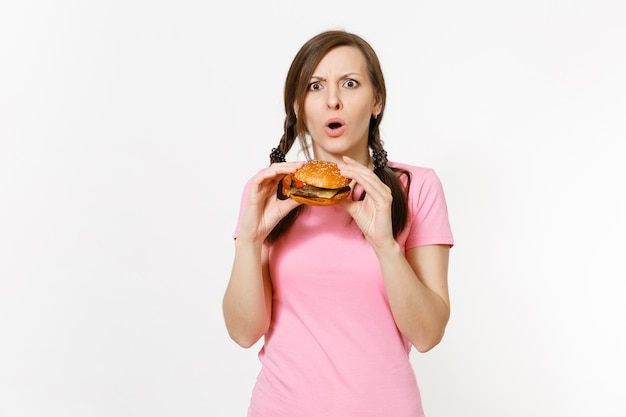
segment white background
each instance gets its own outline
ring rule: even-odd
[[[343,28],[366,37],[379,53],[388,83],[388,105],[382,132],[391,159],[436,168],[446,191],[456,244],[452,251],[450,282],[453,311],[446,338],[433,352],[412,355],[428,417],[626,416],[624,397],[626,290],[623,262],[626,203],[623,141],[626,137],[626,3],[620,0],[440,1],[259,1],[236,2],[116,0],[3,1],[0,13],[0,417],[243,416],[258,367],[257,348],[241,349],[228,338],[221,317],[221,299],[229,274],[233,252],[232,237],[243,182],[266,163],[282,132],[282,88],[288,65],[301,44],[321,30]]]

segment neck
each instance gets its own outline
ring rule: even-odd
[[[367,148],[363,151],[355,152],[351,152],[343,154],[337,154],[329,153],[314,149],[312,154],[313,159],[318,159],[330,161],[338,163],[343,163],[343,155],[348,156],[361,164],[370,168],[373,168],[373,163],[372,159],[370,155],[369,148]]]

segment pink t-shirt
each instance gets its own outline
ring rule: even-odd
[[[416,378],[409,359],[411,344],[397,329],[390,308],[378,261],[372,249],[346,211],[338,206],[307,206],[288,232],[272,245],[269,252],[270,270],[273,286],[272,322],[259,355],[262,367],[254,387],[248,413],[248,417],[419,417],[424,415]],[[397,239],[404,250],[417,246],[433,244],[453,244],[446,203],[440,181],[433,170],[389,162],[390,166],[408,169],[412,175],[409,201],[410,215],[408,225]],[[247,198],[245,190],[242,206]]]

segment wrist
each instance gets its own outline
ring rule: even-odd
[[[375,252],[379,257],[384,256],[395,255],[399,255],[397,254],[403,255],[401,249],[400,245],[398,243],[395,239],[392,238],[384,242],[380,242],[375,244],[372,242],[370,242]]]
[[[235,240],[235,248],[253,248],[260,247],[264,244],[264,239],[260,237],[249,236],[244,234],[240,234]]]

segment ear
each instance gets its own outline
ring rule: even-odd
[[[373,108],[372,113],[373,117],[376,118],[382,111],[382,100],[379,96]]]
[[[296,116],[297,119],[299,108],[299,107],[297,103],[298,102],[294,102],[293,106],[293,110]]]

